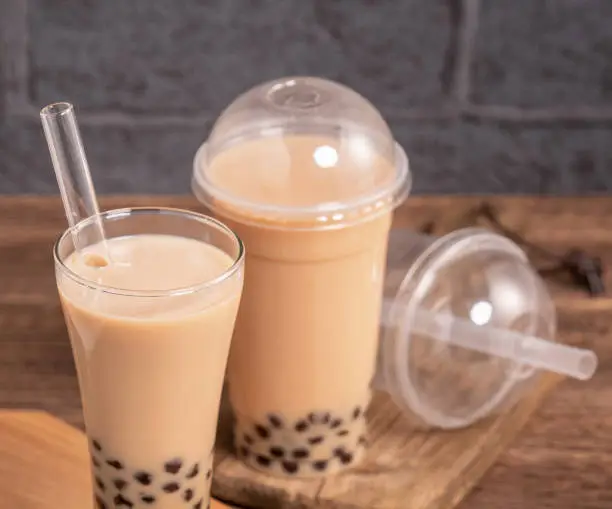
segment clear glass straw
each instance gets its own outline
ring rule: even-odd
[[[65,102],[59,102],[48,105],[41,110],[40,115],[52,162],[62,199],[66,215],[72,234],[75,250],[79,251],[91,244],[102,242],[107,261],[110,261],[104,230],[99,214],[99,208],[89,168],[76,119],[73,104]],[[87,236],[76,227],[81,220],[94,216],[94,229],[87,229]]]

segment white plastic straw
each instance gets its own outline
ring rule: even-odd
[[[598,361],[596,355],[593,351],[561,344],[509,330],[500,329],[486,325],[478,325],[468,320],[445,313],[436,313],[421,309],[416,312],[411,331],[413,333],[419,333],[444,342],[482,353],[507,359],[582,380],[589,380],[596,370]]]

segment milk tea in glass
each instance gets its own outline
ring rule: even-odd
[[[95,504],[100,509],[120,508],[203,509],[209,505],[213,452],[220,396],[229,348],[243,283],[243,250],[241,241],[224,225],[207,216],[171,209],[123,209],[100,214],[107,239],[106,247],[94,240],[83,249],[75,252],[73,235],[79,235],[79,246],[89,238],[96,239],[93,219],[87,219],[61,237],[54,250],[58,289],[75,359],[90,450]]]
[[[195,194],[243,239],[247,251],[244,293],[237,320],[228,367],[229,395],[235,418],[234,441],[237,454],[248,466],[282,476],[320,476],[357,464],[366,445],[364,413],[370,400],[370,383],[375,366],[387,240],[394,207],[408,195],[410,181],[407,160],[377,110],[356,92],[336,83],[315,78],[286,78],[257,86],[241,96],[225,110],[195,157],[193,187]]]

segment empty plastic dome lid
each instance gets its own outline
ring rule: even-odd
[[[349,223],[399,204],[409,193],[411,182],[407,159],[403,150],[394,140],[388,126],[378,111],[367,100],[351,89],[332,81],[311,77],[282,78],[259,85],[241,95],[224,111],[215,124],[207,141],[199,149],[194,160],[193,189],[197,197],[209,207],[227,215],[236,215],[249,219],[285,223],[290,222],[310,228],[321,228]]]
[[[397,271],[398,288],[389,290],[396,295],[388,299],[384,318],[387,328],[381,344],[381,365],[386,388],[400,407],[428,425],[447,429],[466,426],[504,406],[510,396],[539,368],[550,369],[552,360],[559,361],[581,359],[580,353],[562,345],[555,347],[556,315],[553,302],[544,284],[519,247],[508,239],[485,230],[469,228],[457,231],[440,238],[424,237],[408,232],[394,232],[407,246],[398,264],[389,260],[389,278]],[[390,242],[398,249],[396,236]]]

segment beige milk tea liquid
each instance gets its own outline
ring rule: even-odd
[[[353,465],[358,461],[366,442],[364,412],[370,400],[369,386],[375,367],[387,240],[391,222],[391,208],[371,212],[357,222],[327,230],[317,219],[265,221],[218,201],[214,211],[244,240],[246,251],[245,288],[238,316],[228,367],[230,400],[236,416],[235,444],[238,455],[249,465],[271,473],[300,476],[322,475]],[[373,168],[371,181],[355,178],[355,167],[343,166],[342,155],[332,169],[312,159],[318,147],[342,149],[336,139],[317,136],[298,135],[249,141],[231,147],[213,158],[209,174],[215,185],[253,201],[282,206],[301,206],[343,199],[367,191],[395,178],[395,167],[382,158],[370,161]]]
[[[77,367],[87,432],[91,440],[90,447],[97,507],[104,509],[153,507],[161,509],[206,508],[209,502],[212,457],[220,395],[233,326],[239,303],[241,282],[237,279],[210,290],[172,297],[142,297],[94,290],[58,273],[59,291]],[[74,253],[63,263],[82,278],[108,286],[136,291],[162,291],[194,285],[221,276],[234,261],[217,247],[195,240],[176,236],[151,234],[112,238],[108,243],[113,261],[112,265],[96,267],[104,252],[101,245],[89,246],[83,256]]]

